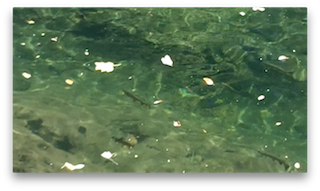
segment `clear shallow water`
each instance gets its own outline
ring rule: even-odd
[[[55,9],[14,9],[13,20],[13,60],[14,132],[14,171],[25,172],[69,172],[59,169],[66,162],[87,164],[84,169],[73,172],[307,172],[307,31],[306,8],[267,8],[263,11],[254,11],[250,8],[171,8]],[[94,61],[121,63],[112,73],[103,73],[96,71]],[[107,150],[118,154],[115,158],[119,166],[102,158],[100,154]],[[172,67],[163,65],[160,60],[166,54],[170,55],[174,63]],[[127,91],[144,102],[151,105],[150,109],[122,91]],[[210,87],[203,82],[202,77],[210,77],[216,85]],[[31,79],[25,79],[22,75],[23,71],[32,75]],[[181,121],[181,127],[175,128],[172,121]],[[65,79],[72,79],[73,85],[66,85]],[[158,99],[164,100],[160,105],[152,105]],[[296,161],[302,166],[298,170],[294,166]],[[288,59],[278,60],[280,55],[285,55]],[[264,95],[265,99],[258,101],[259,95]]]

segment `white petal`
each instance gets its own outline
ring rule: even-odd
[[[61,168],[61,169],[66,168],[72,171],[75,170],[84,168],[85,165],[84,164],[80,164],[74,165],[68,162],[66,162]]]
[[[106,151],[101,154],[102,157],[107,159],[111,159],[112,155],[113,154],[109,151]]]
[[[169,55],[165,55],[165,56],[161,58],[161,62],[165,65],[171,66],[172,67],[173,66],[173,62]]]
[[[260,101],[266,98],[265,97],[264,95],[260,95],[260,97],[259,95],[257,99]]]
[[[114,63],[112,62],[95,62],[96,68],[95,66],[95,70],[100,70],[102,72],[108,72],[108,73],[113,71],[114,69]]]

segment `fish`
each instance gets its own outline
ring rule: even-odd
[[[49,64],[48,69],[52,74],[60,76],[61,72],[51,65],[50,66]]]
[[[138,102],[142,105],[147,106],[149,109],[151,106],[151,105],[142,100],[130,92],[129,92],[125,90],[121,90],[125,93],[124,94],[133,99],[133,101],[137,101]]]
[[[268,157],[275,161],[279,162],[279,164],[284,165],[285,169],[285,170],[289,172],[290,170],[290,165],[283,160],[277,157],[267,153],[260,151],[257,152],[264,156]]]

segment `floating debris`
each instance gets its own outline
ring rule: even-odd
[[[244,12],[240,12],[238,13],[242,16],[245,16],[246,13]]]
[[[71,86],[72,84],[73,86],[74,81],[70,79],[66,79],[65,82],[67,84]]]
[[[80,164],[74,165],[68,162],[66,162],[61,168],[61,169],[66,168],[72,171],[75,170],[79,170],[85,167],[85,165],[84,164]]]
[[[173,126],[176,127],[180,127],[181,126],[181,122],[179,121],[173,121]]]
[[[116,156],[115,152],[113,155],[110,151],[106,151],[102,153],[101,156],[106,159],[109,160],[116,165],[118,165],[118,163],[111,158]]]
[[[53,42],[57,42],[58,41],[58,37],[53,37],[55,38],[51,38],[52,43]]]
[[[159,104],[163,102],[163,100],[156,100],[156,102],[155,100],[153,104],[155,105]]]
[[[278,57],[278,60],[281,61],[288,60],[290,58],[284,55],[282,55]]]
[[[212,79],[207,77],[205,77],[203,78],[204,82],[208,85],[212,85],[211,86],[215,85]]]
[[[27,23],[31,25],[35,24],[35,21],[33,20],[28,20]]]
[[[257,99],[260,101],[266,98],[265,97],[264,95],[260,95],[260,97],[259,95]]]
[[[276,122],[275,125],[277,126],[279,126],[283,123],[279,122]]]
[[[88,49],[86,49],[84,53],[87,57],[89,54],[90,54]]]
[[[95,70],[100,70],[101,72],[105,72],[109,73],[113,71],[114,71],[114,67],[120,66],[122,64],[115,64],[112,62],[95,62]]]
[[[24,72],[23,71],[22,76],[27,79],[31,78],[31,74],[27,73],[28,72]]]
[[[265,9],[264,7],[253,7],[252,10],[254,11],[258,11],[262,12],[266,10]]]
[[[161,60],[162,64],[167,65],[172,67],[173,66],[173,62],[170,56],[169,55],[165,55],[165,56],[161,58]]]

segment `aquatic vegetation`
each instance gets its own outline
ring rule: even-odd
[[[187,89],[189,88],[179,88],[179,93],[180,93],[182,97],[201,97],[195,93],[190,91],[190,90]]]

